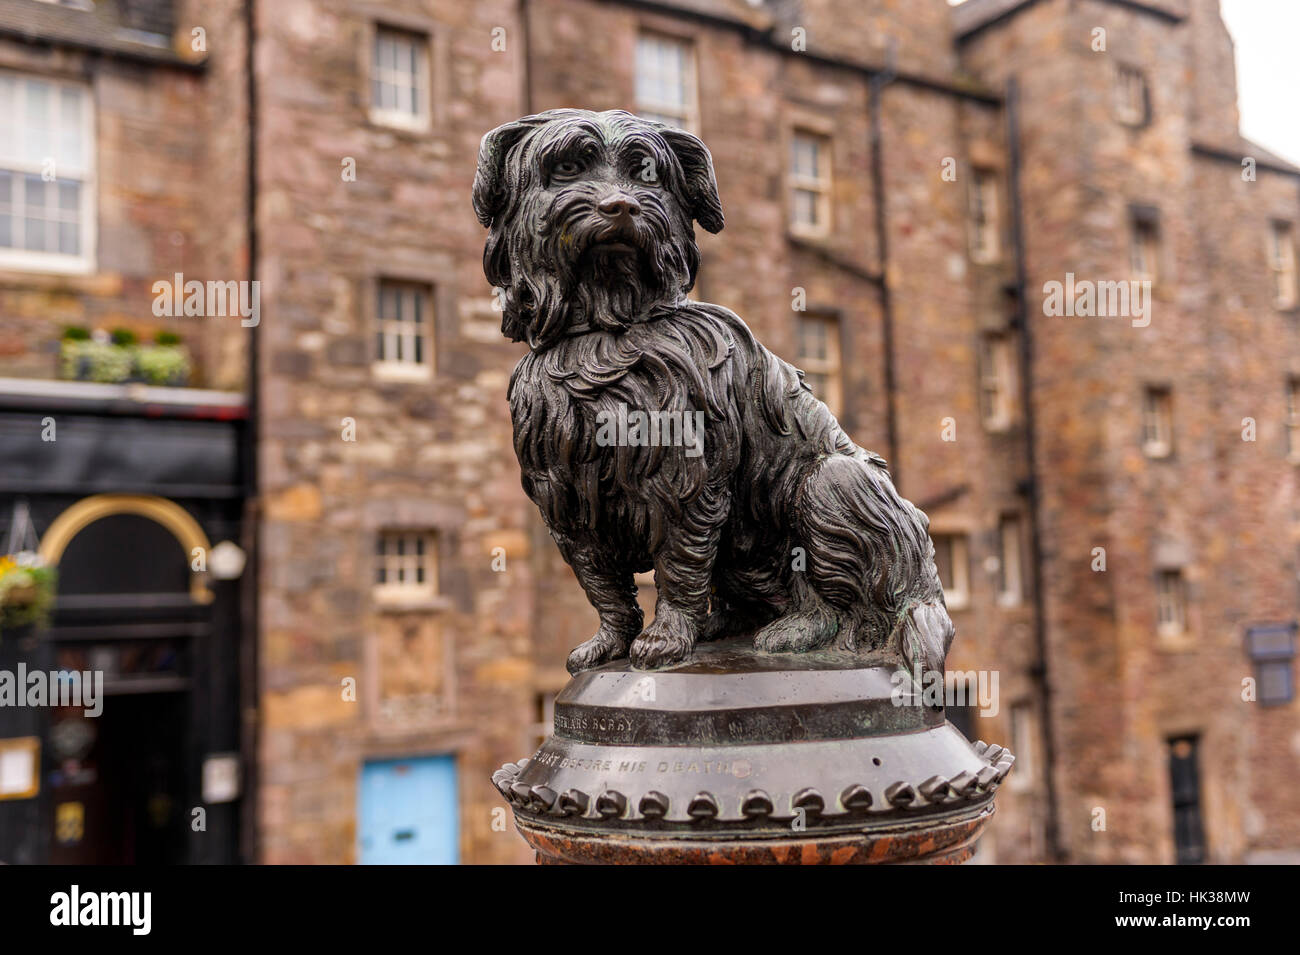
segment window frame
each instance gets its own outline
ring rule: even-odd
[[[80,187],[77,215],[81,250],[76,254],[0,246],[0,271],[37,272],[68,274],[90,274],[96,270],[98,229],[97,208],[97,152],[94,84],[60,77],[9,69],[0,69],[0,76],[14,78],[25,102],[25,83],[35,81],[50,84],[57,99],[63,89],[72,88],[80,92],[81,112],[79,133],[83,149],[82,166],[72,167],[76,176],[67,173],[67,167],[55,163],[55,179],[45,180],[43,163],[32,163],[16,154],[21,150],[20,140],[15,137],[14,156],[0,155],[0,169],[11,174],[15,185],[22,177],[36,175],[55,187],[62,181],[77,182]],[[16,122],[20,137],[25,136],[25,126]],[[59,135],[62,128],[53,128],[52,135]]]
[[[1015,333],[1009,329],[983,332],[980,339],[979,376],[981,420],[986,431],[997,433],[1009,430],[1015,424],[1018,387]]]
[[[1174,418],[1172,389],[1166,386],[1148,385],[1143,388],[1141,430],[1141,442],[1143,454],[1150,459],[1166,459],[1172,456],[1174,448]]]
[[[365,98],[369,120],[376,125],[413,132],[428,132],[432,129],[434,107],[433,58],[433,36],[427,29],[376,19],[368,32],[368,41]],[[408,88],[422,93],[420,110],[414,113],[380,106],[375,103],[375,82],[386,82],[379,77],[378,46],[384,33],[411,41],[417,53],[417,75],[415,84]]]
[[[834,139],[830,134],[806,125],[796,124],[790,130],[786,174],[789,231],[796,236],[813,239],[824,239],[833,232],[833,204],[831,200],[834,180]],[[816,169],[812,176],[797,172],[794,161],[797,141],[803,139],[816,143]],[[810,193],[813,197],[813,207],[816,221],[810,222],[799,219],[796,214],[797,205],[795,198],[798,193]]]
[[[375,377],[391,381],[407,381],[422,382],[430,380],[434,375],[436,338],[436,298],[434,285],[420,280],[386,276],[381,276],[373,283],[372,296],[373,321],[370,331],[372,347],[371,371]],[[422,321],[408,320],[401,317],[405,307],[406,298],[399,294],[398,305],[399,318],[384,317],[383,294],[388,288],[400,293],[411,292],[423,303],[419,312]],[[419,341],[421,360],[388,357],[384,346],[391,339],[395,342],[405,343],[415,352],[414,344]]]
[[[1143,69],[1130,63],[1116,62],[1115,69],[1113,96],[1113,112],[1116,120],[1124,125],[1139,128],[1149,124],[1151,117],[1151,103],[1149,81]],[[1132,103],[1134,79],[1136,83],[1139,102]]]
[[[1010,788],[1017,791],[1025,791],[1033,789],[1036,781],[1037,729],[1037,709],[1034,699],[1025,699],[1013,702],[1009,710],[1008,718],[1012,749],[1015,757],[1015,769],[1006,780]]]
[[[939,530],[931,534],[936,553],[936,570],[941,566],[937,559],[939,548],[944,541],[950,544],[949,564],[952,572],[952,586],[945,585],[940,576],[940,582],[944,592],[945,604],[949,609],[958,610],[968,608],[971,599],[970,558],[969,535],[960,531],[947,531]]]
[[[829,385],[824,395],[808,383],[815,396],[826,405],[833,415],[839,416],[843,409],[843,352],[841,340],[842,328],[839,315],[831,312],[812,310],[797,312],[796,323],[796,345],[797,367],[804,372],[806,381],[809,374],[825,378]],[[806,354],[804,349],[805,339],[804,331],[814,323],[822,325],[825,330],[826,355],[820,358]]]
[[[699,70],[696,45],[692,39],[650,27],[641,27],[636,33],[633,66],[635,110],[638,115],[646,119],[683,129],[699,136],[700,111],[699,102]],[[643,100],[641,85],[643,41],[653,41],[678,47],[682,50],[684,100],[681,104]],[[666,118],[679,116],[683,122],[665,122]]]
[[[437,536],[431,529],[381,528],[375,532],[371,584],[371,594],[376,603],[387,606],[432,602],[439,594],[438,573]],[[414,554],[389,553],[384,547],[388,541],[400,542],[403,546],[407,543],[419,544]],[[405,576],[404,570],[423,571],[424,581],[395,581],[390,579],[390,572],[395,569],[399,571],[398,577]],[[378,573],[383,568],[386,580],[378,580]]]
[[[1132,279],[1156,285],[1160,277],[1163,240],[1159,214],[1153,210],[1144,208],[1132,208],[1129,214],[1129,265]]]
[[[1290,310],[1300,304],[1300,278],[1297,274],[1298,269],[1294,224],[1286,220],[1276,219],[1271,221],[1268,248],[1268,263],[1273,283],[1273,305],[1280,310]]]
[[[1188,608],[1187,583],[1183,567],[1164,567],[1157,569],[1155,585],[1156,627],[1158,636],[1165,639],[1185,637],[1188,633]]]
[[[1024,567],[1024,523],[1019,512],[1007,512],[999,516],[998,532],[999,572],[997,597],[999,606],[1006,608],[1022,606],[1025,600]],[[1009,539],[1012,546],[1008,547]]]
[[[994,168],[983,166],[972,166],[968,196],[968,217],[970,232],[970,258],[978,264],[993,264],[1001,259],[1001,242],[999,173]]]

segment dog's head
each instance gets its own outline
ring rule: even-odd
[[[545,348],[562,336],[590,329],[620,330],[641,319],[656,305],[676,303],[693,285],[699,260],[692,221],[715,234],[724,224],[710,153],[701,141],[689,133],[621,111],[596,112],[562,108],[530,116],[492,130],[482,139],[473,191],[473,206],[481,223],[490,228],[484,255],[484,270],[490,283],[504,290],[502,333],[512,341],[525,340],[535,349]]]

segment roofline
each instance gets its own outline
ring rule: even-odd
[[[58,47],[99,55],[108,58],[195,73],[206,72],[207,60],[185,60],[169,49],[159,48],[155,51],[142,44],[136,49],[120,47],[43,33],[30,32],[7,26],[0,26],[0,39],[7,39],[33,46]]]
[[[1040,0],[1023,0],[999,14],[966,29],[954,31],[956,42],[960,44],[969,40],[985,30],[1012,18],[1040,2]],[[1096,2],[1125,8],[1160,19],[1170,24],[1180,24],[1186,21],[1186,16],[1139,0],[1096,0]]]
[[[1262,169],[1284,175],[1300,178],[1300,168],[1287,164],[1280,160],[1275,162],[1271,160],[1251,157],[1246,152],[1235,152],[1229,149],[1193,142],[1190,148],[1193,154],[1207,158],[1225,161],[1240,165],[1242,160],[1249,157],[1255,159],[1256,168]],[[1248,146],[1253,144],[1247,143],[1242,143]]]
[[[789,56],[828,67],[845,70],[867,78],[883,75],[893,81],[987,105],[1000,106],[1003,101],[1000,95],[974,83],[967,85],[892,69],[883,65],[874,65],[841,58],[792,49],[787,42],[780,41],[774,36],[775,25],[761,29],[744,21],[680,6],[661,0],[602,0],[606,3],[696,22],[737,33],[749,42],[766,47],[772,52]]]

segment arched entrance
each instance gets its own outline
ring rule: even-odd
[[[40,541],[40,554],[59,571],[59,591],[50,639],[53,670],[82,673],[82,684],[99,687],[99,713],[88,713],[84,706],[53,706],[47,736],[48,797],[51,814],[49,861],[58,864],[174,864],[186,861],[190,812],[199,803],[195,792],[198,770],[197,686],[203,677],[195,649],[210,636],[212,592],[203,569],[210,542],[197,520],[176,502],[153,496],[103,494],[78,500],[52,520]]]

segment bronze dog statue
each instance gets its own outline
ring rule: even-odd
[[[523,118],[490,131],[482,140],[473,192],[474,211],[489,231],[484,256],[486,277],[502,293],[504,335],[531,347],[515,368],[508,391],[523,485],[600,617],[599,630],[567,658],[571,674],[627,655],[641,669],[668,666],[689,659],[696,642],[752,632],[759,651],[794,652],[826,647],[896,650],[912,668],[940,671],[953,635],[923,514],[897,494],[882,458],[855,445],[803,381],[803,374],[762,346],[740,318],[723,307],[687,300],[700,261],[692,223],[716,234],[724,224],[710,152],[694,135],[622,112],[562,109]],[[633,574],[654,568],[657,595],[654,620],[644,629]],[[609,426],[637,415],[658,428],[680,422],[670,441],[648,439],[644,427]],[[702,435],[686,423],[703,421]]]

